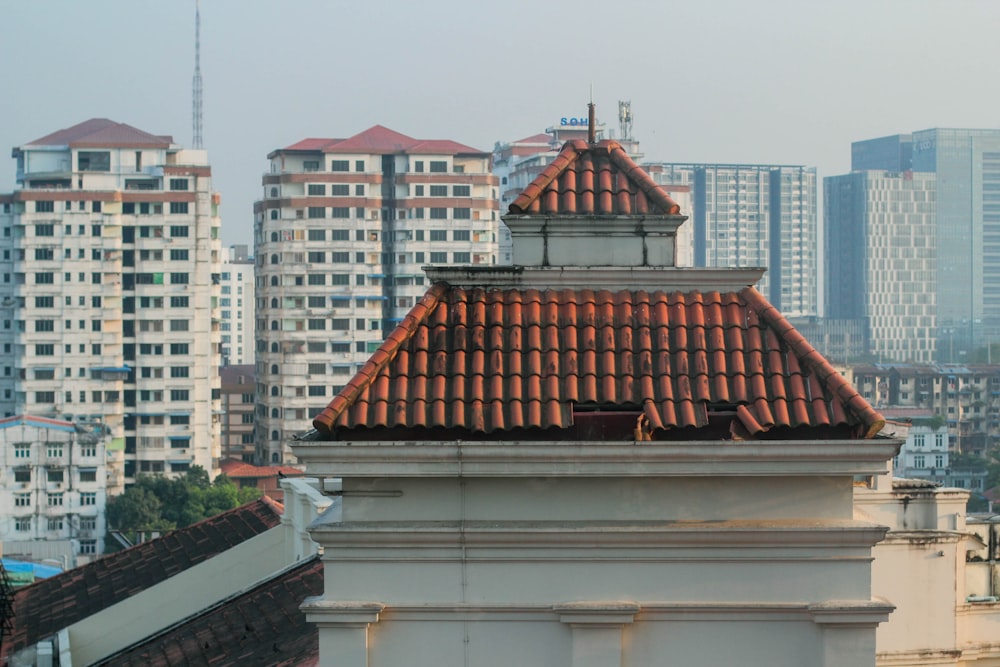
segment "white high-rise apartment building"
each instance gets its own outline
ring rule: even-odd
[[[254,339],[254,266],[246,245],[233,245],[223,251],[220,306],[221,352],[223,366],[253,364],[255,344]]]
[[[718,164],[657,163],[643,165],[658,184],[665,187],[683,185],[691,187],[693,206],[688,222],[693,236],[694,265],[700,267],[766,267],[767,271],[757,288],[787,317],[818,316],[819,267],[816,169],[802,166]]]
[[[173,140],[105,119],[93,119],[14,148],[19,191],[0,197],[0,347],[4,364],[0,377],[0,414],[29,415],[101,426],[110,437],[108,448],[120,469],[108,487],[111,494],[142,473],[182,473],[195,464],[211,471],[216,468],[220,445],[219,310],[221,260],[219,198],[211,189],[211,172],[205,151],[181,149]]]
[[[498,207],[497,178],[490,171],[490,154],[449,140],[417,140],[379,125],[348,139],[307,139],[269,154],[270,173],[263,177],[263,199],[255,204],[256,318],[256,449],[262,463],[291,462],[290,438],[312,429],[311,420],[350,379],[427,290],[422,266],[447,264],[486,267],[498,263]]]

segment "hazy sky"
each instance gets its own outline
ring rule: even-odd
[[[563,116],[584,115],[591,83],[600,119],[616,127],[617,99],[631,99],[635,132],[648,159],[676,161],[756,162],[816,165],[822,177],[848,170],[850,141],[931,127],[1000,127],[1000,1],[836,0],[650,2],[424,0],[420,2],[312,0],[201,0],[204,138],[223,203],[223,243],[252,243],[252,201],[258,197],[268,152],[308,136],[347,137],[378,123],[419,138],[450,138],[488,151],[497,140],[512,140],[541,131]],[[8,149],[92,117],[107,117],[190,145],[195,0],[0,0],[0,192],[14,189],[14,164]]]

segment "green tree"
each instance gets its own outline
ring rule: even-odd
[[[211,482],[207,472],[199,466],[194,466],[182,477],[171,479],[158,475],[141,477],[121,495],[109,499],[107,505],[107,519],[110,530],[120,531],[134,544],[142,532],[161,531],[184,527],[255,500],[261,496],[261,492],[254,488],[241,489],[228,477],[221,475]],[[109,551],[115,549],[118,544],[113,538],[105,541]]]

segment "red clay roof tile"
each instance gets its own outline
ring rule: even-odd
[[[319,557],[313,557],[238,596],[187,620],[103,660],[98,665],[148,667],[182,665],[268,665],[273,667],[312,665],[318,664],[318,633],[316,625],[309,622],[299,608],[305,598],[323,594],[323,567]]]
[[[14,617],[12,630],[3,636],[2,654],[4,658],[114,604],[119,602],[244,541],[280,524],[281,507],[267,497],[253,502],[102,558],[17,590],[13,601]]]
[[[614,141],[602,141],[592,145],[580,139],[566,142],[559,154],[512,203],[509,208],[510,214],[564,214],[643,215],[648,214],[671,215],[680,213],[679,207],[651,177],[631,159],[621,145]]]
[[[572,428],[575,411],[588,404],[601,409],[642,410],[654,430],[705,427],[713,410],[735,409],[734,436],[751,437],[778,427],[799,428],[841,426],[869,438],[880,430],[884,420],[754,288],[734,293],[672,293],[639,291],[458,289],[440,283],[433,286],[346,387],[313,422],[318,431],[332,435],[337,429],[439,427],[482,433],[525,428]]]

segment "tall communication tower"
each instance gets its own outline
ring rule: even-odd
[[[202,134],[203,120],[203,103],[202,98],[203,86],[200,68],[200,3],[196,0],[195,43],[195,66],[193,80],[192,116],[193,132],[192,147],[196,149],[203,148],[203,138]]]
[[[632,134],[632,127],[633,119],[631,111],[631,101],[618,101],[619,111],[620,139],[624,141],[630,141],[633,139]]]

